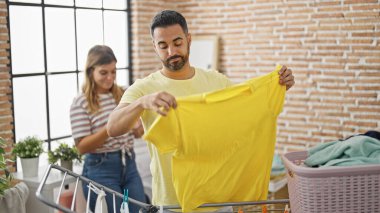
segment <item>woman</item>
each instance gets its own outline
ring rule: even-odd
[[[128,196],[139,201],[145,202],[145,197],[141,178],[137,170],[133,148],[133,141],[135,137],[141,137],[140,131],[134,131],[118,137],[108,137],[106,130],[106,125],[109,115],[119,102],[124,90],[115,83],[116,75],[116,66],[117,60],[111,48],[103,45],[96,45],[90,49],[87,58],[85,69],[85,82],[82,88],[82,93],[75,98],[72,104],[70,112],[71,124],[73,136],[78,150],[81,154],[85,154],[85,158],[83,172],[84,176],[96,182],[123,194],[124,189],[128,189]],[[107,193],[106,200],[107,200],[108,212],[113,212],[113,196]],[[97,196],[93,192],[90,197],[90,207],[93,212]],[[131,213],[138,212],[139,206],[129,203],[129,209]],[[119,212],[122,199],[116,199],[116,210]],[[84,184],[83,189],[86,198],[88,191],[88,186]]]

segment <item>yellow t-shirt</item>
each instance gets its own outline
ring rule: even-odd
[[[278,71],[282,66],[278,66],[274,72],[222,90],[177,99],[178,106],[176,110],[171,109],[166,117],[159,116],[145,135],[145,139],[152,143],[164,154],[172,153],[172,167],[174,187],[180,204],[184,212],[189,212],[195,209],[200,205],[204,203],[232,202],[262,200],[266,200],[276,137],[276,124],[277,116],[281,112],[285,95],[285,87],[280,85]]]
[[[233,85],[227,77],[215,71],[208,71],[196,68],[195,70],[195,74],[191,79],[183,80],[174,80],[166,77],[158,71],[151,74],[145,78],[136,80],[136,82],[128,88],[121,99],[121,103],[131,103],[141,97],[146,95],[160,91],[165,91],[177,97],[185,96],[207,92],[228,87],[228,86]],[[179,205],[172,181],[171,154],[160,154],[152,143],[147,143],[151,158],[150,168],[152,175],[152,203],[155,205]],[[142,120],[145,131],[150,128],[151,125],[158,115],[154,111],[146,110],[142,115]]]

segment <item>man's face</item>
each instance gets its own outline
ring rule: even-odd
[[[189,33],[187,36],[183,31],[180,25],[176,24],[176,25],[169,26],[164,28],[162,27],[155,28],[153,35],[153,41],[155,50],[163,64],[168,70],[173,71],[178,71],[182,69],[184,65],[188,62],[189,56],[189,50],[191,38]]]

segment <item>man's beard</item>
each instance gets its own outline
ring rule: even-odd
[[[185,55],[186,56],[175,55],[173,56],[164,61],[163,60],[163,65],[167,68],[172,71],[176,71],[181,70],[188,60],[189,58],[189,54]],[[173,63],[170,63],[170,61],[178,58],[180,58],[180,60]],[[187,52],[189,53],[189,51]]]

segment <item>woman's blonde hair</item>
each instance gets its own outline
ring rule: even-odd
[[[96,91],[96,84],[93,76],[93,72],[96,66],[108,64],[114,62],[118,62],[111,48],[107,46],[103,45],[96,45],[89,50],[85,67],[85,81],[82,87],[82,91],[85,96],[88,103],[88,111],[92,114],[97,113],[100,107],[99,102],[99,97]],[[118,104],[121,98],[123,93],[123,89],[114,82],[113,86],[110,88],[110,92],[111,92],[116,103]]]

